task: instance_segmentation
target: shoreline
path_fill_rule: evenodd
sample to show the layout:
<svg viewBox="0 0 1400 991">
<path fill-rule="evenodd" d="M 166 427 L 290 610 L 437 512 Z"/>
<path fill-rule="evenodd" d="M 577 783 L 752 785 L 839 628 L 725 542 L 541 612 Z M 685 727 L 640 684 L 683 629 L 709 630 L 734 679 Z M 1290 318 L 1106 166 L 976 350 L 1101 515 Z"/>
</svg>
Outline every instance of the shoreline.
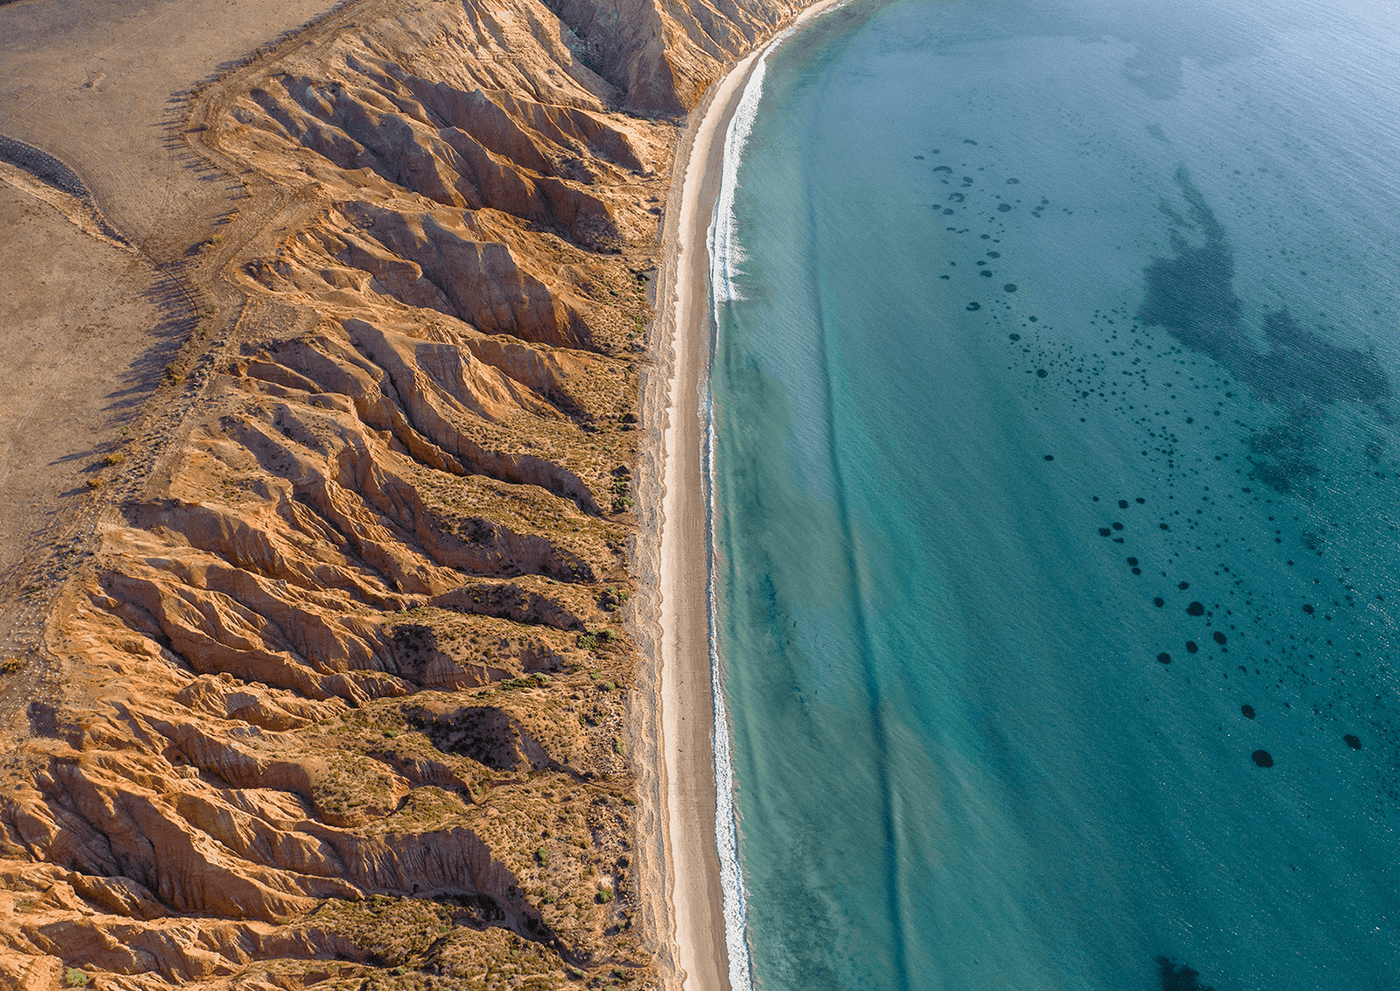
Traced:
<svg viewBox="0 0 1400 991">
<path fill-rule="evenodd" d="M 646 520 L 650 546 L 638 549 L 657 580 L 638 607 L 646 613 L 653 669 L 640 691 L 650 690 L 654 711 L 634 715 L 659 761 L 643 778 L 656 803 L 655 816 L 648 815 L 643 868 L 650 890 L 647 917 L 659 940 L 658 958 L 670 972 L 666 985 L 676 991 L 732 991 L 716 829 L 715 711 L 711 671 L 709 487 L 704 470 L 700 391 L 710 372 L 711 318 L 708 230 L 722 183 L 726 132 L 759 59 L 786 33 L 841 1 L 823 0 L 810 6 L 735 65 L 691 112 L 691 121 L 678 144 L 663 237 L 663 261 L 658 286 L 654 366 L 642 388 L 649 456 L 643 463 L 644 489 L 653 508 Z"/>
<path fill-rule="evenodd" d="M 424 7 L 383 0 L 349 0 L 274 39 L 270 29 L 315 0 L 249 20 L 269 0 L 254 0 L 213 40 L 160 8 L 93 22 L 21 3 L 4 7 L 6 23 L 28 19 L 11 48 L 39 83 L 0 96 L 27 112 L 43 175 L 0 184 L 0 217 L 20 220 L 17 256 L 48 278 L 19 279 L 19 324 L 71 335 L 69 357 L 119 351 L 138 358 L 91 362 L 91 382 L 43 358 L 55 335 L 35 333 L 34 383 L 57 368 L 65 382 L 39 397 L 75 416 L 18 418 L 11 461 L 90 420 L 108 425 L 76 455 L 24 473 L 32 491 L 74 502 L 75 522 L 46 528 L 39 563 L 19 575 L 0 621 L 17 629 L 0 714 L 12 735 L 5 820 L 65 824 L 0 857 L 0 905 L 24 895 L 26 927 L 61 926 L 77 936 L 55 947 L 10 930 L 0 947 L 0 986 L 115 980 L 268 967 L 292 986 L 315 984 L 330 959 L 342 979 L 408 987 L 430 975 L 456 982 L 504 965 L 526 983 L 619 978 L 679 987 L 694 940 L 675 941 L 668 879 L 704 879 L 708 864 L 667 860 L 665 792 L 632 790 L 666 778 L 658 730 L 639 738 L 620 724 L 661 726 L 660 662 L 622 645 L 591 651 L 579 625 L 616 645 L 619 620 L 631 620 L 643 648 L 659 613 L 660 571 L 638 556 L 637 593 L 619 616 L 619 543 L 660 546 L 660 493 L 598 513 L 582 536 L 561 490 L 625 491 L 623 466 L 661 464 L 668 377 L 647 366 L 672 344 L 656 340 L 672 298 L 662 234 L 674 230 L 693 148 L 722 147 L 723 120 L 695 143 L 709 100 L 688 120 L 663 119 L 708 86 L 717 90 L 756 37 L 764 44 L 810 0 L 713 14 L 693 40 L 689 7 L 661 11 L 663 33 L 624 19 L 590 27 L 590 50 L 618 53 L 626 84 L 585 74 L 567 20 L 516 1 Z M 43 768 L 61 756 L 45 727 L 75 725 L 124 702 L 130 687 L 177 732 L 196 724 L 216 756 L 264 706 L 296 708 L 279 726 L 279 757 L 293 776 L 263 782 L 306 813 L 292 825 L 254 813 L 273 846 L 220 843 L 223 810 L 239 802 L 221 777 L 191 775 L 188 756 L 122 718 L 57 790 L 44 786 Z M 442 591 L 501 590 L 499 568 L 434 544 L 459 509 L 519 519 L 514 497 L 448 478 L 483 474 L 506 485 L 536 485 L 525 523 L 539 545 L 494 559 L 531 574 L 547 552 L 573 553 L 594 575 L 525 603 L 424 611 L 400 651 L 400 613 Z M 431 744 L 438 728 L 405 713 L 415 693 L 484 688 L 481 706 L 443 710 L 453 730 L 500 718 L 551 729 L 540 745 L 567 757 L 544 766 L 531 742 L 529 768 L 483 779 L 465 763 L 462 805 L 396 756 Z M 487 184 L 435 137 L 446 119 L 479 148 L 521 139 L 494 157 L 504 174 L 528 171 L 556 143 L 578 157 L 541 166 L 560 197 L 599 195 L 626 236 L 598 251 L 586 225 L 540 228 L 511 185 Z M 167 840 L 132 853 L 132 874 L 176 878 L 148 899 L 117 898 L 99 912 L 44 880 L 74 828 L 102 838 L 131 833 L 130 810 Z M 276 122 L 319 92 L 332 92 L 376 153 L 390 159 L 426 148 L 425 169 L 348 170 Z M 301 840 L 325 823 L 370 824 L 410 806 L 384 804 L 387 794 L 425 805 L 390 825 L 403 844 L 365 864 L 337 865 L 331 889 L 297 868 Z M 478 207 L 493 213 L 488 243 L 501 267 L 480 270 L 449 261 L 418 281 L 373 285 L 354 273 L 462 242 Z M 473 205 L 413 243 L 380 241 L 340 207 L 394 203 L 374 221 L 399 231 L 418 197 L 453 199 L 453 190 Z M 638 375 L 662 397 L 661 420 L 575 433 L 535 398 L 575 375 L 577 409 L 603 423 L 638 402 Z M 506 356 L 473 357 L 482 285 L 503 291 L 511 314 L 491 317 L 521 345 Z M 239 942 L 246 921 L 277 934 L 332 900 L 332 917 L 306 938 Z M 517 768 L 515 743 L 495 739 L 446 760 Z M 470 906 L 425 903 L 422 891 L 493 899 L 505 913 L 484 929 Z M 195 795 L 196 806 L 143 801 L 150 767 Z M 309 713 L 345 702 L 358 717 L 335 741 L 318 735 Z M 534 458 L 461 467 L 483 417 L 493 423 L 490 455 Z M 166 946 L 148 922 L 172 911 L 189 914 L 192 939 Z M 327 515 L 278 512 L 299 484 L 333 501 Z M 83 891 L 105 891 L 102 858 L 71 865 Z M 235 531 L 278 549 L 271 572 L 242 552 Z M 542 649 L 571 661 L 519 694 Z M 365 416 L 359 393 L 403 370 L 408 375 Z M 374 110 L 420 82 L 429 95 L 381 121 Z M 264 388 L 304 358 L 324 380 Z M 409 903 L 390 920 L 355 890 L 386 892 Z M 368 252 L 317 270 L 341 235 Z M 430 363 L 458 358 L 469 379 L 445 384 Z M 586 330 L 596 353 L 548 357 Z M 301 244 L 310 253 L 284 261 L 290 281 L 258 274 Z M 365 471 L 322 485 L 347 451 Z M 164 638 L 126 608 L 134 608 L 171 618 Z M 23 697 L 38 683 L 47 708 L 26 720 Z M 108 215 L 129 246 L 92 238 Z M 80 307 L 60 290 L 75 281 L 95 284 Z M 410 492 L 384 512 L 382 479 Z M 540 298 L 572 299 L 568 326 Z M 240 683 L 253 711 L 218 702 Z M 273 405 L 281 435 L 263 433 L 260 417 Z M 650 318 L 652 355 L 632 340 Z M 692 764 L 710 770 L 702 728 Z M 104 796 L 73 813 L 72 793 Z M 86 45 L 108 22 L 129 27 Z M 461 839 L 470 871 L 450 863 Z M 702 215 L 693 255 L 704 264 Z M 510 634 L 479 648 L 475 634 Z M 574 20 L 606 12 L 586 2 Z M 415 661 L 435 645 L 431 672 Z"/>
</svg>

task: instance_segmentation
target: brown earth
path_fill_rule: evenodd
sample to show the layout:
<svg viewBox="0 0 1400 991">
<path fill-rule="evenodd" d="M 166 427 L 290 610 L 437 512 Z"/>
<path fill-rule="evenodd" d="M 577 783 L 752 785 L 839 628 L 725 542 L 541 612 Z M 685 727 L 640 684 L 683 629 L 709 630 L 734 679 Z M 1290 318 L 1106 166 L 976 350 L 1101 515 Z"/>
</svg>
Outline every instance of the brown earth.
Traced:
<svg viewBox="0 0 1400 991">
<path fill-rule="evenodd" d="M 29 62 L 3 62 L 0 132 L 54 156 L 68 174 L 10 143 L 0 210 L 24 235 L 7 247 L 28 281 L 6 286 L 4 342 L 30 371 L 5 423 L 8 466 L 52 459 L 7 507 L 3 620 L 11 657 L 0 680 L 0 717 L 11 717 L 0 770 L 0 988 L 533 988 L 674 983 L 657 960 L 669 930 L 643 902 L 636 761 L 657 759 L 628 729 L 629 696 L 640 679 L 629 624 L 637 391 L 678 119 L 729 62 L 800 3 L 564 2 L 555 10 L 531 0 L 363 0 L 244 60 L 222 50 L 283 29 L 254 3 L 82 8 L 25 0 L 0 9 L 0 22 L 24 26 Z M 39 85 L 77 66 L 126 95 L 91 109 L 88 143 L 63 106 L 89 97 Z M 172 48 L 221 75 L 181 103 Z M 122 46 L 123 76 L 93 70 L 103 26 Z M 111 328 L 92 346 L 77 331 L 91 309 Z M 82 494 L 51 484 L 82 470 Z"/>
</svg>

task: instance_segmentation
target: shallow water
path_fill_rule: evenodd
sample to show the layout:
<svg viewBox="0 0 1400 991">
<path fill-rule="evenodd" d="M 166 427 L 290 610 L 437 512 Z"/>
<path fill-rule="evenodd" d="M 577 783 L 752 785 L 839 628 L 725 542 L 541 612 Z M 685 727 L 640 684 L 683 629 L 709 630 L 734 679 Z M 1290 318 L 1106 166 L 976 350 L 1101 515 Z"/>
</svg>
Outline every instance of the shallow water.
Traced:
<svg viewBox="0 0 1400 991">
<path fill-rule="evenodd" d="M 1183 5 L 854 2 L 789 38 L 769 57 L 751 127 L 730 149 L 734 195 L 718 216 L 714 474 L 718 640 L 732 742 L 752 981 L 763 988 L 1389 988 L 1400 971 L 1396 824 L 1400 824 L 1400 703 L 1396 674 L 1400 339 L 1396 222 L 1400 195 L 1400 13 L 1381 3 Z"/>
</svg>

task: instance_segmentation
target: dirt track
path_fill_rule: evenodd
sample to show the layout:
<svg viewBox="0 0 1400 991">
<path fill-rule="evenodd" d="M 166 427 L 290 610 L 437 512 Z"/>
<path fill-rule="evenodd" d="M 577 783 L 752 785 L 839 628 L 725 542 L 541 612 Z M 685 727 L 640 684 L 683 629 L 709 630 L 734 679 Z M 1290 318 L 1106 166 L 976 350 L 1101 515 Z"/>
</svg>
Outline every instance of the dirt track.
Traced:
<svg viewBox="0 0 1400 991">
<path fill-rule="evenodd" d="M 23 0 L 0 7 L 0 134 L 35 147 L 62 162 L 91 193 L 91 202 L 130 246 L 82 230 L 81 203 L 25 173 L 0 162 L 0 243 L 0 353 L 6 354 L 6 387 L 0 401 L 0 585 L 10 594 L 33 577 L 90 492 L 86 484 L 120 440 L 132 416 L 160 382 L 163 370 L 195 321 L 181 273 L 194 260 L 189 253 L 243 197 L 242 187 L 191 154 L 181 128 L 191 86 L 334 6 L 329 0 L 196 0 L 192 3 Z"/>
<path fill-rule="evenodd" d="M 95 986 L 305 987 L 325 981 L 324 962 L 383 987 L 438 987 L 505 966 L 533 986 L 568 987 L 581 978 L 680 982 L 665 950 L 664 890 L 635 848 L 666 853 L 635 819 L 635 767 L 656 768 L 656 736 L 628 734 L 626 708 L 649 706 L 621 605 L 628 602 L 636 384 L 665 178 L 655 167 L 672 158 L 674 127 L 649 113 L 681 105 L 722 67 L 683 0 L 663 33 L 630 16 L 594 23 L 612 0 L 585 0 L 572 27 L 536 0 L 358 0 L 263 54 L 274 35 L 318 12 L 258 2 L 131 7 L 24 0 L 0 11 L 0 149 L 29 172 L 0 164 L 0 333 L 12 371 L 0 450 L 0 656 L 24 661 L 0 685 L 0 988 L 54 989 L 92 978 Z M 722 36 L 737 50 L 773 29 L 771 0 L 741 0 Z M 487 721 L 504 748 L 462 750 Z M 218 71 L 221 79 L 190 104 L 189 87 Z"/>
</svg>

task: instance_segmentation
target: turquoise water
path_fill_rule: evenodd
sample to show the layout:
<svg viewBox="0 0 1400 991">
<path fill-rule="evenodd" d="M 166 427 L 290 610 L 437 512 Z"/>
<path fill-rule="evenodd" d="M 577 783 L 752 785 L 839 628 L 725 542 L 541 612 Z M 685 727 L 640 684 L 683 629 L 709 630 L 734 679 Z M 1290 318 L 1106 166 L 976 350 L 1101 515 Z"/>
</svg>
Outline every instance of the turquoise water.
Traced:
<svg viewBox="0 0 1400 991">
<path fill-rule="evenodd" d="M 1400 638 L 1400 401 L 1400 26 L 1397 5 L 1381 3 L 884 2 L 854 1 L 795 34 L 773 52 L 729 147 L 733 193 L 716 216 L 716 351 L 713 375 L 717 642 L 731 736 L 748 961 L 754 986 L 776 989 L 1388 989 L 1400 986 Z"/>
</svg>

